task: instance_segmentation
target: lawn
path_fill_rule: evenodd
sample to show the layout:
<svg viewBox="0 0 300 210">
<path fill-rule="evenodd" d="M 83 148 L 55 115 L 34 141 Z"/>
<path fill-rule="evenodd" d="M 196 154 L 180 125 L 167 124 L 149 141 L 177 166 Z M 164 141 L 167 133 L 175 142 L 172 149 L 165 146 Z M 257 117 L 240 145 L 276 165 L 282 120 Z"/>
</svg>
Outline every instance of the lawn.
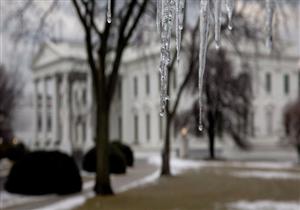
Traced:
<svg viewBox="0 0 300 210">
<path fill-rule="evenodd" d="M 75 210 L 168 210 L 232 210 L 226 204 L 242 200 L 251 201 L 255 201 L 268 200 L 280 202 L 300 202 L 300 168 L 284 169 L 272 169 L 250 168 L 232 167 L 225 164 L 224 166 L 214 167 L 206 167 L 169 178 L 162 178 L 152 184 L 122 193 L 112 197 L 95 197 L 90 199 L 82 206 Z M 239 177 L 231 175 L 242 172 L 247 173 L 252 172 L 257 173 L 257 171 L 269 173 L 273 175 L 278 173 L 291 174 L 293 178 L 269 177 L 263 179 L 258 177 Z"/>
</svg>

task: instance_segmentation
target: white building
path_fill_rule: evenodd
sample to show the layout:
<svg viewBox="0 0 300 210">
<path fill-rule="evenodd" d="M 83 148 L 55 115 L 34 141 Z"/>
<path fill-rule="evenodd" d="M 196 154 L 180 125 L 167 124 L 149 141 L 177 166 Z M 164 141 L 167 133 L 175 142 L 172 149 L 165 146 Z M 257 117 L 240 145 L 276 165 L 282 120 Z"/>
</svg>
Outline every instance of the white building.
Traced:
<svg viewBox="0 0 300 210">
<path fill-rule="evenodd" d="M 34 100 L 34 137 L 30 145 L 34 148 L 58 148 L 69 152 L 73 149 L 87 149 L 93 146 L 93 112 L 93 100 L 91 94 L 91 81 L 83 46 L 77 43 L 57 42 L 46 42 L 42 47 L 34 59 L 32 67 L 33 79 L 35 85 Z M 139 148 L 156 149 L 161 148 L 164 133 L 163 120 L 159 115 L 159 77 L 157 69 L 159 62 L 159 46 L 151 42 L 147 47 L 132 47 L 126 50 L 121 67 L 120 75 L 121 79 L 115 94 L 110 116 L 110 139 L 123 141 L 130 144 L 139 146 Z M 268 142 L 277 143 L 282 135 L 282 124 L 281 119 L 284 105 L 300 96 L 299 44 L 292 42 L 286 42 L 287 48 L 279 54 L 270 55 L 264 48 L 257 52 L 253 46 L 245 42 L 245 47 L 242 51 L 243 57 L 237 57 L 235 53 L 228 48 L 230 57 L 233 63 L 234 68 L 241 69 L 243 59 L 247 59 L 248 63 L 253 71 L 254 101 L 253 117 L 254 121 L 252 142 Z M 176 91 L 183 78 L 184 71 L 181 67 L 172 80 L 172 87 Z M 189 97 L 185 97 L 180 105 L 180 110 L 185 108 Z M 199 141 L 194 139 L 192 144 L 198 145 Z M 175 134 L 171 137 L 176 142 Z M 226 42 L 223 46 L 229 46 Z M 173 98 L 171 94 L 171 102 Z"/>
</svg>

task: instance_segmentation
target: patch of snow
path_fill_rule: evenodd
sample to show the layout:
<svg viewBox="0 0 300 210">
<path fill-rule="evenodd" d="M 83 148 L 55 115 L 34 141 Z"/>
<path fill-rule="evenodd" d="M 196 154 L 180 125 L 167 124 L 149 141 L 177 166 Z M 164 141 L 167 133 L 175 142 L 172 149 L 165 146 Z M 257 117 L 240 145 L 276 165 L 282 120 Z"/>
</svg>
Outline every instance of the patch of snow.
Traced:
<svg viewBox="0 0 300 210">
<path fill-rule="evenodd" d="M 65 210 L 74 208 L 83 204 L 87 199 L 92 197 L 93 195 L 93 193 L 89 193 L 85 195 L 80 195 L 76 196 L 66 199 L 62 200 L 64 201 L 57 202 L 51 205 L 46 206 L 46 207 L 35 209 L 33 210 Z"/>
<path fill-rule="evenodd" d="M 255 161 L 257 162 L 232 162 L 231 161 L 230 166 L 237 167 L 256 168 L 263 169 L 289 169 L 294 167 L 294 164 L 290 162 L 259 162 Z"/>
<path fill-rule="evenodd" d="M 121 187 L 117 189 L 116 188 L 116 192 L 124 192 L 131 189 L 143 186 L 147 184 L 153 183 L 159 178 L 160 172 L 159 170 L 139 180 L 137 180 Z"/>
<path fill-rule="evenodd" d="M 206 166 L 206 165 L 204 161 L 200 161 L 190 160 L 185 159 L 171 158 L 170 161 L 170 165 L 172 173 L 176 175 L 176 174 L 180 174 L 188 170 L 194 170 L 199 169 Z M 161 166 L 161 157 L 159 156 L 152 156 L 148 158 L 148 163 L 151 164 L 155 165 L 159 167 Z"/>
<path fill-rule="evenodd" d="M 31 202 L 37 202 L 45 200 L 54 195 L 44 196 L 43 197 L 39 196 L 28 196 L 16 194 L 14 194 L 4 191 L 0 191 L 0 207 L 3 208 L 8 208 L 17 205 L 19 205 Z"/>
<path fill-rule="evenodd" d="M 300 201 L 298 202 L 281 202 L 275 201 L 263 200 L 261 201 L 257 201 L 253 202 L 247 201 L 240 201 L 228 204 L 227 206 L 231 209 L 238 210 L 299 210 L 300 208 Z"/>
<path fill-rule="evenodd" d="M 248 178 L 252 178 L 269 179 L 300 179 L 300 175 L 299 173 L 285 172 L 280 172 L 266 171 L 262 171 L 256 170 L 258 171 L 247 171 L 235 172 L 229 173 L 232 175 L 237 177 Z"/>
</svg>

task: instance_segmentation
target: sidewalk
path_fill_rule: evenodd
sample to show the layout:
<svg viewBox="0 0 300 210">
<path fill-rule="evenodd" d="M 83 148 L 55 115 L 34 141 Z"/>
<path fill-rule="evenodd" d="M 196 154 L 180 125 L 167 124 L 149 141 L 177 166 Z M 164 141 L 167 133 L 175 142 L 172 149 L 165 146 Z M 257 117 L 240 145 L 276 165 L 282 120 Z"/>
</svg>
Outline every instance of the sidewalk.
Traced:
<svg viewBox="0 0 300 210">
<path fill-rule="evenodd" d="M 83 191 L 77 194 L 66 196 L 51 195 L 45 196 L 25 196 L 9 194 L 5 192 L 1 192 L 0 199 L 0 209 L 3 210 L 45 210 L 52 209 L 50 210 L 62 209 L 67 210 L 59 206 L 63 206 L 63 203 L 68 203 L 69 200 L 74 206 L 79 205 L 85 201 L 88 198 L 93 196 L 94 174 L 85 174 L 83 177 L 84 182 L 83 187 Z M 112 175 L 111 178 L 113 188 L 116 193 L 121 192 L 138 185 L 139 180 L 141 180 L 156 173 L 158 170 L 157 166 L 149 164 L 146 158 L 137 158 L 134 168 L 128 168 L 127 175 Z"/>
</svg>

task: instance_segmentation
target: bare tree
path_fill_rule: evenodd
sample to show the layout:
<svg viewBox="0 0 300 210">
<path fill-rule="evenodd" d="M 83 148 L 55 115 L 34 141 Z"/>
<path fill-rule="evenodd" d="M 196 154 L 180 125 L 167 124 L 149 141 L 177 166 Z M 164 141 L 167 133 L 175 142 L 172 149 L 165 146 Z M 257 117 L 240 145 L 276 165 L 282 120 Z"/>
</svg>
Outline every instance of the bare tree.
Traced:
<svg viewBox="0 0 300 210">
<path fill-rule="evenodd" d="M 298 154 L 299 161 L 300 163 L 300 100 L 298 100 L 295 102 L 288 104 L 283 114 L 283 124 L 286 137 L 292 145 L 294 145 Z"/>
<path fill-rule="evenodd" d="M 132 42 L 137 27 L 149 4 L 150 0 L 145 0 L 111 1 L 112 22 L 108 23 L 105 19 L 107 6 L 105 1 L 91 0 L 68 0 L 75 10 L 75 14 L 74 18 L 78 18 L 80 25 L 83 28 L 85 49 L 87 56 L 87 62 L 92 75 L 93 85 L 93 96 L 96 108 L 96 131 L 95 135 L 97 155 L 96 184 L 94 189 L 97 194 L 106 195 L 114 194 L 110 182 L 109 171 L 108 153 L 109 131 L 109 121 L 110 109 L 118 80 L 119 71 L 124 51 L 128 45 Z M 26 0 L 20 7 L 20 8 L 7 17 L 5 23 L 9 23 L 10 19 L 17 18 L 22 25 L 22 30 L 14 33 L 17 40 L 25 37 L 37 41 L 43 40 L 43 36 L 50 37 L 50 35 L 46 32 L 49 28 L 46 21 L 48 17 L 64 1 L 52 0 L 47 2 L 48 9 L 44 10 L 42 15 L 38 16 L 38 24 L 30 24 L 38 26 L 33 28 L 28 26 L 24 14 L 32 7 L 33 11 L 38 10 L 34 0 Z M 3 24 L 7 26 L 10 24 Z"/>
<path fill-rule="evenodd" d="M 216 159 L 215 150 L 215 140 L 217 135 L 221 136 L 224 133 L 229 134 L 237 145 L 246 150 L 249 146 L 246 141 L 247 133 L 247 126 L 249 121 L 249 117 L 244 117 L 249 115 L 251 108 L 251 101 L 252 97 L 251 90 L 251 78 L 249 74 L 245 72 L 242 72 L 236 76 L 234 75 L 232 66 L 226 55 L 226 51 L 222 50 L 218 51 L 210 51 L 207 63 L 207 71 L 205 72 L 203 106 L 203 117 L 204 131 L 208 138 L 208 143 L 209 159 Z M 199 107 L 197 99 L 189 110 L 182 113 L 177 117 L 176 123 L 178 127 L 187 127 L 193 135 L 199 136 L 203 134 L 198 130 L 199 114 Z M 191 80 L 189 86 L 191 91 L 195 92 L 197 88 L 197 82 Z M 194 70 L 194 74 L 198 74 Z"/>
<path fill-rule="evenodd" d="M 93 82 L 93 93 L 96 104 L 96 140 L 97 162 L 95 191 L 97 194 L 108 195 L 113 193 L 110 182 L 109 171 L 108 153 L 109 131 L 109 115 L 113 97 L 116 87 L 118 79 L 118 75 L 123 54 L 125 49 L 128 45 L 131 38 L 140 20 L 146 9 L 149 0 L 137 1 L 138 0 L 125 1 L 121 8 L 117 10 L 117 2 L 113 0 L 111 5 L 112 11 L 112 16 L 113 20 L 112 25 L 106 22 L 102 31 L 96 23 L 96 12 L 98 1 L 93 0 L 89 1 L 81 0 L 71 0 L 76 10 L 79 19 L 84 30 L 86 51 L 88 56 L 88 63 L 91 71 Z M 107 57 L 109 53 L 114 54 L 113 60 L 108 64 Z M 110 39 L 116 36 L 115 40 Z M 97 45 L 94 44 L 96 41 Z"/>
</svg>

